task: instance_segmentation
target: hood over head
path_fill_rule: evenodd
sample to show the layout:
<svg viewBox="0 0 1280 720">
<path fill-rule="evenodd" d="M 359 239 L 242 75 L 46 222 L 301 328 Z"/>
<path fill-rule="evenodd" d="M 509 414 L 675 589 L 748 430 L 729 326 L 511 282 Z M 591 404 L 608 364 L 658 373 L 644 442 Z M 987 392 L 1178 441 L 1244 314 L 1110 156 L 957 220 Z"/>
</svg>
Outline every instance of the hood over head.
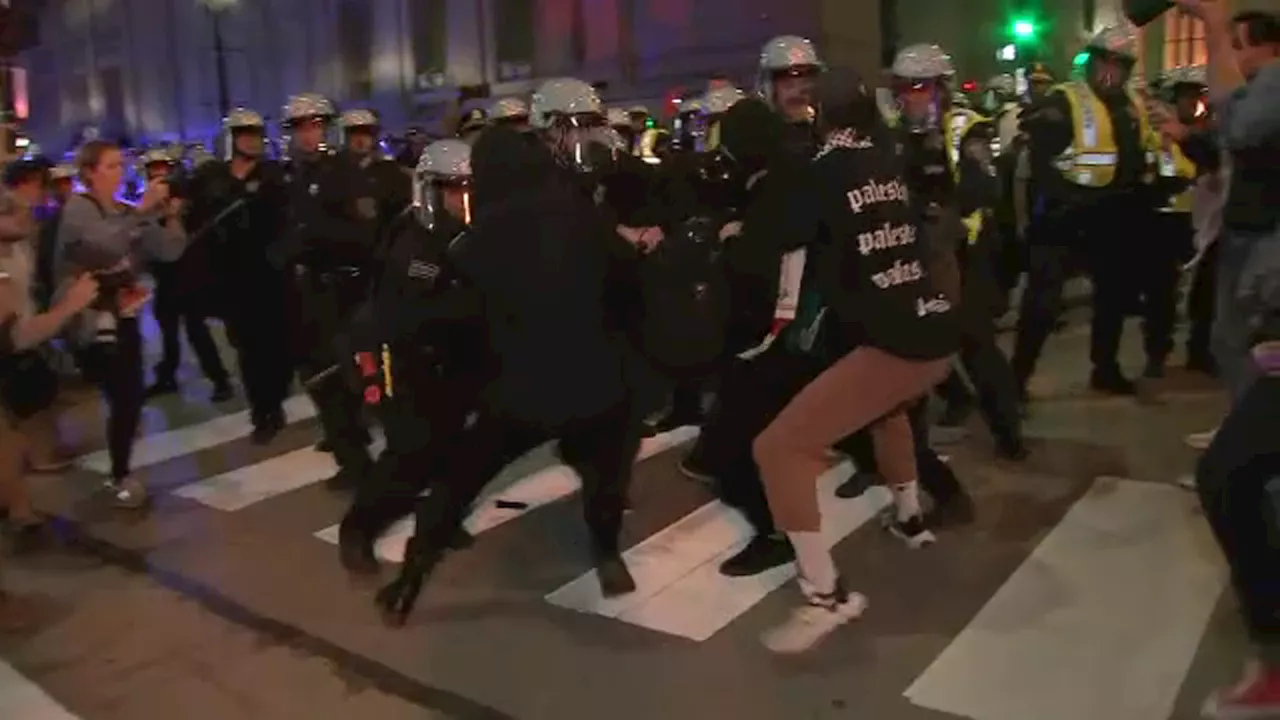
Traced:
<svg viewBox="0 0 1280 720">
<path fill-rule="evenodd" d="M 725 113 L 719 124 L 720 147 L 729 152 L 749 174 L 765 167 L 786 152 L 787 126 L 785 120 L 762 100 L 752 98 L 737 102 Z"/>
<path fill-rule="evenodd" d="M 555 161 L 549 149 L 534 136 L 505 126 L 494 126 L 483 131 L 473 147 L 471 154 L 472 175 L 477 212 L 483 212 L 494 203 L 509 200 L 520 192 L 535 193 L 549 182 L 556 169 Z"/>
<path fill-rule="evenodd" d="M 873 90 L 865 81 L 861 74 L 851 67 L 833 68 L 819 77 L 814 90 L 814 97 L 818 123 L 823 133 L 835 130 L 851 129 L 863 135 L 878 135 L 884 124 Z"/>
</svg>

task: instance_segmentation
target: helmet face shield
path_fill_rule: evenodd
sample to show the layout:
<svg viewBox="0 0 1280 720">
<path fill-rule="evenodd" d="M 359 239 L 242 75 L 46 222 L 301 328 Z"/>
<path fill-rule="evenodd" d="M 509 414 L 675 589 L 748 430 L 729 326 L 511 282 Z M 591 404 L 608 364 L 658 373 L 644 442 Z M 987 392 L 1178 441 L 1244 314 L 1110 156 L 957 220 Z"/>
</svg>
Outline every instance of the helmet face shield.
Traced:
<svg viewBox="0 0 1280 720">
<path fill-rule="evenodd" d="M 472 221 L 472 191 L 470 178 L 442 176 L 431 173 L 416 173 L 413 185 L 413 198 L 411 208 L 420 224 L 428 230 L 436 230 L 446 218 L 450 217 L 468 226 Z"/>
<path fill-rule="evenodd" d="M 553 153 L 560 162 L 579 172 L 588 173 L 605 171 L 612 167 L 613 161 L 620 149 L 620 135 L 609 127 L 604 116 L 597 113 L 557 114 L 551 116 L 549 126 L 545 131 L 545 137 Z"/>
<path fill-rule="evenodd" d="M 940 79 L 918 79 L 898 78 L 895 83 L 895 94 L 903 126 L 913 132 L 924 132 L 940 129 L 945 108 L 945 101 L 950 91 Z"/>
</svg>

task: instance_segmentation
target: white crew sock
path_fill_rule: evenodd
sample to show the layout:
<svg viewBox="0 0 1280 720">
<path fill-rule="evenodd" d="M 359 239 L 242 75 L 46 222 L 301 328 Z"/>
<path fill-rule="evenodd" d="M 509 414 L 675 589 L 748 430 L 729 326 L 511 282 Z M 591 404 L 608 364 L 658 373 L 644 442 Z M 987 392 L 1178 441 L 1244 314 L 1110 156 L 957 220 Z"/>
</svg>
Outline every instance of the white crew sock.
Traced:
<svg viewBox="0 0 1280 720">
<path fill-rule="evenodd" d="M 896 511 L 896 517 L 898 521 L 905 521 L 917 515 L 921 512 L 918 481 L 913 481 L 895 485 L 891 489 Z"/>
<path fill-rule="evenodd" d="M 795 551 L 799 573 L 818 593 L 831 593 L 835 588 L 838 574 L 828 547 L 820 532 L 786 532 Z"/>
</svg>

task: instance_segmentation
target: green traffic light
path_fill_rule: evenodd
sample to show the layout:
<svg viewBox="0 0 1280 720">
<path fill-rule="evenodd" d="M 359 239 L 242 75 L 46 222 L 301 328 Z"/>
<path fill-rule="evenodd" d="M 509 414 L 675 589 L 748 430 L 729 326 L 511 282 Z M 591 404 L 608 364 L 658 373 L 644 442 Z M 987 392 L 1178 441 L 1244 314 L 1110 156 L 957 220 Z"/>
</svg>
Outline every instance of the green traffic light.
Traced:
<svg viewBox="0 0 1280 720">
<path fill-rule="evenodd" d="M 1012 23 L 1012 33 L 1016 39 L 1028 39 L 1034 36 L 1036 32 L 1035 24 L 1029 20 L 1017 20 Z"/>
</svg>

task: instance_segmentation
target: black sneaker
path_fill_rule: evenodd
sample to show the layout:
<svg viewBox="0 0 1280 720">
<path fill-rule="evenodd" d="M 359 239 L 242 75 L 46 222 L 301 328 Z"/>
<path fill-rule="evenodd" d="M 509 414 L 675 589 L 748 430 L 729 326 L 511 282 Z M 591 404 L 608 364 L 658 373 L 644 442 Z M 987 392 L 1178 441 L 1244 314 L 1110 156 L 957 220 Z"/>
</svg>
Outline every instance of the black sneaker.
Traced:
<svg viewBox="0 0 1280 720">
<path fill-rule="evenodd" d="M 174 378 L 165 378 L 159 379 L 146 389 L 146 398 L 153 398 L 175 394 L 180 390 Z"/>
<path fill-rule="evenodd" d="M 859 497 L 872 487 L 883 483 L 877 473 L 857 471 L 836 489 L 835 493 L 838 498 L 849 499 Z"/>
<path fill-rule="evenodd" d="M 377 575 L 381 569 L 375 553 L 374 542 L 367 534 L 356 530 L 348 522 L 343 522 L 339 529 L 339 549 L 340 561 L 344 569 L 353 575 L 368 576 Z"/>
<path fill-rule="evenodd" d="M 881 515 L 882 527 L 893 535 L 901 540 L 910 548 L 917 549 L 936 543 L 936 536 L 927 528 L 923 514 L 919 513 L 905 520 L 899 520 L 894 509 L 890 508 Z"/>
<path fill-rule="evenodd" d="M 285 421 L 283 412 L 277 412 L 255 421 L 251 439 L 252 443 L 260 446 L 270 444 L 285 427 Z"/>
<path fill-rule="evenodd" d="M 691 452 L 680 459 L 677 465 L 678 471 L 688 478 L 706 484 L 712 484 L 716 481 L 714 475 L 708 470 L 702 467 L 698 461 L 694 453 Z"/>
<path fill-rule="evenodd" d="M 1119 371 L 1102 371 L 1096 370 L 1091 373 L 1089 384 L 1091 389 L 1101 393 L 1118 396 L 1133 396 L 1136 392 L 1135 383 L 1122 375 Z"/>
<path fill-rule="evenodd" d="M 228 381 L 224 381 L 215 383 L 211 394 L 210 401 L 216 404 L 226 402 L 234 398 L 235 396 L 234 390 Z"/>
<path fill-rule="evenodd" d="M 756 575 L 771 569 L 794 561 L 795 557 L 794 549 L 784 536 L 764 535 L 756 535 L 742 550 L 722 563 L 719 569 L 721 574 L 730 577 L 746 577 Z"/>
<path fill-rule="evenodd" d="M 596 562 L 596 573 L 603 597 L 608 598 L 627 594 L 636 590 L 636 583 L 620 554 L 613 553 L 600 556 Z"/>
</svg>

